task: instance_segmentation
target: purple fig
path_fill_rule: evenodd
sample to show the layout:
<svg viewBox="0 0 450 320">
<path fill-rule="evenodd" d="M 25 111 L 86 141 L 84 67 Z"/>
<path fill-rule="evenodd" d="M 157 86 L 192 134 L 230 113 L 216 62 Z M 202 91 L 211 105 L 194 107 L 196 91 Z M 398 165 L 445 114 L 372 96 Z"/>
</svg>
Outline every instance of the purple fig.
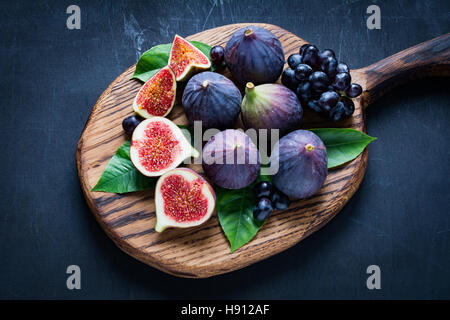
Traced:
<svg viewBox="0 0 450 320">
<path fill-rule="evenodd" d="M 248 82 L 252 82 L 256 84 L 269 83 L 275 82 L 281 74 L 285 62 L 283 48 L 278 38 L 269 31 L 259 27 L 253 26 L 249 26 L 238 30 L 234 33 L 228 42 L 225 49 L 225 61 L 234 78 L 242 85 Z"/>
<path fill-rule="evenodd" d="M 241 110 L 243 122 L 246 128 L 263 129 L 279 129 L 280 136 L 285 134 L 300 127 L 302 119 L 303 111 L 300 103 L 295 93 L 282 85 L 276 84 L 266 84 L 255 86 L 251 83 L 247 83 L 246 90 L 246 94 L 242 102 Z"/>
<path fill-rule="evenodd" d="M 220 132 L 213 136 L 205 145 L 203 149 L 203 162 L 202 164 L 204 172 L 208 178 L 218 186 L 229 189 L 238 189 L 243 188 L 251 184 L 258 176 L 260 169 L 260 157 L 259 152 L 249 136 L 239 130 L 229 129 Z"/>
<path fill-rule="evenodd" d="M 186 115 L 192 127 L 194 121 L 202 121 L 202 125 L 203 129 L 216 128 L 222 130 L 234 126 L 239 115 L 242 96 L 238 88 L 228 79 L 221 74 L 210 72 L 202 72 L 192 77 L 187 84 L 183 93 L 182 102 Z"/>
<path fill-rule="evenodd" d="M 281 191 L 290 197 L 297 199 L 307 198 L 316 193 L 322 186 L 327 176 L 327 160 L 326 147 L 318 136 L 310 131 L 304 130 L 297 130 L 290 133 L 279 140 L 275 146 L 270 159 L 271 163 L 271 167 L 276 167 L 278 163 L 278 171 L 272 178 L 273 184 Z"/>
</svg>

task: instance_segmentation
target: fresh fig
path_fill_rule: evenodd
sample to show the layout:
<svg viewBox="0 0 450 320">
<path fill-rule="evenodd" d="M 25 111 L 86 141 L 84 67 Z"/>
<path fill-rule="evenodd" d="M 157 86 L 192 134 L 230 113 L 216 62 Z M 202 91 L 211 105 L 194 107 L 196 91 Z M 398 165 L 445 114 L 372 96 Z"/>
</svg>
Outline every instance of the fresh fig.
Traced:
<svg viewBox="0 0 450 320">
<path fill-rule="evenodd" d="M 241 110 L 243 123 L 246 128 L 263 129 L 279 129 L 280 136 L 300 127 L 303 114 L 303 109 L 295 93 L 286 87 L 278 84 L 263 84 L 255 87 L 250 81 L 246 86 L 245 90 L 246 94 L 242 102 Z"/>
<path fill-rule="evenodd" d="M 182 101 L 186 115 L 191 125 L 196 121 L 202 121 L 202 126 L 204 129 L 215 128 L 222 130 L 228 128 L 234 127 L 240 111 L 240 105 L 242 100 L 242 96 L 238 88 L 228 79 L 220 74 L 212 72 L 202 72 L 192 77 L 187 84 L 183 94 Z"/>
<path fill-rule="evenodd" d="M 256 84 L 269 83 L 275 82 L 281 74 L 285 62 L 283 49 L 281 44 L 277 37 L 267 30 L 256 26 L 249 26 L 238 30 L 234 33 L 228 42 L 225 49 L 225 61 L 234 78 L 242 85 L 248 82 L 252 82 Z"/>
<path fill-rule="evenodd" d="M 316 193 L 322 186 L 327 176 L 327 160 L 326 147 L 318 136 L 310 131 L 304 130 L 297 130 L 290 133 L 279 140 L 275 146 L 270 158 L 271 166 L 275 166 L 278 162 L 278 172 L 272 177 L 272 181 L 277 188 L 288 196 L 296 199 L 300 199 L 309 197 Z"/>
<path fill-rule="evenodd" d="M 201 51 L 193 45 L 188 41 L 176 34 L 172 44 L 172 45 L 168 64 L 175 74 L 176 78 L 176 81 L 182 81 L 186 79 L 196 71 L 207 70 L 211 67 L 211 63 L 207 56 Z"/>
<path fill-rule="evenodd" d="M 207 221 L 211 216 L 215 207 L 215 194 L 213 189 L 207 181 L 193 170 L 186 168 L 177 168 L 164 173 L 158 180 L 155 191 L 156 221 L 155 230 L 161 232 L 168 227 L 173 227 L 184 228 L 197 226 Z"/>
<path fill-rule="evenodd" d="M 203 149 L 203 161 L 202 163 L 204 171 L 207 177 L 218 186 L 229 189 L 238 189 L 243 188 L 251 184 L 258 176 L 260 169 L 260 156 L 259 152 L 249 136 L 239 130 L 229 129 L 220 132 L 213 136 L 205 145 Z"/>
<path fill-rule="evenodd" d="M 199 157 L 198 151 L 194 149 L 184 136 L 180 128 L 171 121 L 166 118 L 160 117 L 153 117 L 141 122 L 133 132 L 130 150 L 130 158 L 135 167 L 143 174 L 147 176 L 159 176 L 170 170 L 175 168 L 188 157 Z"/>
<path fill-rule="evenodd" d="M 133 103 L 133 108 L 135 112 L 144 118 L 149 118 L 153 116 L 159 116 L 164 117 L 172 110 L 176 97 L 176 84 L 175 75 L 171 69 L 167 66 L 163 68 L 145 83 L 136 96 Z"/>
</svg>

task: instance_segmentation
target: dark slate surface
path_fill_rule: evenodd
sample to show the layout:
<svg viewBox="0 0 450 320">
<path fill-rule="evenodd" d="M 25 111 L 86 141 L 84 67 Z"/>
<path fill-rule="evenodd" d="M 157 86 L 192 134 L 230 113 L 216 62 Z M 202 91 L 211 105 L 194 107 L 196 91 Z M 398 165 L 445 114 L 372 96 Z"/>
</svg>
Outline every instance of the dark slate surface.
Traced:
<svg viewBox="0 0 450 320">
<path fill-rule="evenodd" d="M 368 109 L 368 132 L 379 139 L 371 145 L 367 173 L 360 189 L 338 216 L 324 228 L 296 246 L 272 258 L 236 272 L 203 280 L 179 279 L 150 268 L 123 253 L 112 243 L 93 218 L 83 198 L 76 173 L 75 156 L 76 143 L 91 109 L 102 92 L 112 80 L 136 61 L 139 55 L 152 45 L 170 42 L 175 32 L 185 36 L 213 27 L 236 22 L 264 22 L 278 25 L 299 35 L 322 48 L 334 48 L 340 58 L 355 68 L 364 66 L 418 43 L 450 31 L 449 1 L 221 1 L 190 2 L 166 0 L 159 1 L 75 1 L 81 8 L 81 30 L 67 30 L 65 9 L 74 1 L 1 1 L 0 6 L 1 19 L 0 76 L 1 103 L 0 132 L 1 141 L 0 168 L 0 298 L 225 298 L 376 298 L 450 298 L 449 135 L 449 79 L 438 79 L 418 81 L 398 88 Z M 82 271 L 82 289 L 70 291 L 66 287 L 66 266 L 78 264 Z M 382 30 L 366 29 L 366 7 L 373 3 L 381 6 Z M 382 290 L 366 289 L 366 267 L 372 264 L 380 265 Z"/>
</svg>

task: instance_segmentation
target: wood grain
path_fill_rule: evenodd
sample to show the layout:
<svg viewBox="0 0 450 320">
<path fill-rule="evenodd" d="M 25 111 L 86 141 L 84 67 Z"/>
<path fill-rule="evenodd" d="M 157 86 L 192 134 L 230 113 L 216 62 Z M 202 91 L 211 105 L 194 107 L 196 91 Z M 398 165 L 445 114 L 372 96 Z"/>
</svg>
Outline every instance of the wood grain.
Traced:
<svg viewBox="0 0 450 320">
<path fill-rule="evenodd" d="M 79 141 L 76 154 L 79 178 L 87 202 L 97 220 L 108 235 L 122 250 L 144 263 L 168 273 L 181 277 L 202 278 L 224 273 L 239 269 L 278 253 L 294 245 L 326 224 L 338 213 L 359 187 L 365 172 L 368 154 L 367 149 L 355 160 L 335 170 L 330 170 L 325 184 L 319 193 L 309 199 L 294 201 L 287 210 L 275 212 L 261 229 L 253 240 L 231 254 L 229 244 L 220 227 L 217 216 L 213 216 L 208 222 L 198 227 L 189 229 L 168 229 L 161 234 L 154 232 L 155 219 L 153 190 L 144 191 L 122 195 L 89 191 L 97 182 L 106 164 L 119 146 L 126 140 L 121 125 L 123 118 L 132 114 L 132 102 L 142 83 L 136 80 L 129 80 L 136 66 L 132 66 L 111 83 L 98 100 L 94 107 Z M 366 132 L 365 119 L 361 103 L 367 104 L 384 90 L 380 87 L 384 80 L 380 75 L 385 75 L 386 70 L 380 71 L 375 64 L 366 68 L 352 71 L 353 81 L 361 84 L 365 90 L 363 95 L 355 101 L 356 110 L 352 118 L 337 125 L 341 127 L 350 127 Z M 188 37 L 188 39 L 202 41 L 211 45 L 225 45 L 230 36 L 237 30 L 250 24 L 234 24 L 208 30 Z M 279 38 L 285 51 L 286 58 L 300 47 L 305 41 L 291 33 L 276 26 L 265 24 L 253 24 L 268 29 Z M 305 128 L 336 126 L 306 111 L 304 124 Z M 188 124 L 178 97 L 177 104 L 167 117 L 179 124 Z M 444 55 L 447 59 L 442 72 L 448 75 L 448 39 Z M 410 70 L 401 63 L 397 70 L 399 75 Z M 202 174 L 201 165 L 190 165 L 192 169 Z"/>
</svg>

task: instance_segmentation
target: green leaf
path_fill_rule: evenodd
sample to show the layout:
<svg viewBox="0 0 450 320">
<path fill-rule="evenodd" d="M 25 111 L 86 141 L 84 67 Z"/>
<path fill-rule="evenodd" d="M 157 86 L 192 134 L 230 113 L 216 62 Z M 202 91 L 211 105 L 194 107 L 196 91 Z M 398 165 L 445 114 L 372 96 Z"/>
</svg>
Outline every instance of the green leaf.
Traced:
<svg viewBox="0 0 450 320">
<path fill-rule="evenodd" d="M 152 188 L 155 184 L 155 179 L 143 175 L 135 168 L 130 159 L 129 151 L 131 143 L 128 141 L 119 147 L 114 156 L 109 160 L 97 184 L 93 187 L 91 191 L 101 191 L 115 193 L 124 193 L 138 191 Z"/>
<path fill-rule="evenodd" d="M 313 133 L 317 134 L 324 143 L 326 147 L 328 162 L 328 168 L 333 168 L 345 163 L 356 158 L 365 148 L 368 144 L 377 139 L 360 131 L 348 128 L 321 128 L 317 129 L 310 129 Z"/>
<path fill-rule="evenodd" d="M 245 188 L 233 190 L 229 190 L 218 187 L 216 189 L 216 205 L 219 221 L 224 232 L 230 243 L 231 251 L 232 252 L 249 242 L 256 234 L 264 222 L 257 222 L 253 217 L 253 207 L 256 201 L 252 190 L 253 184 Z"/>
<path fill-rule="evenodd" d="M 135 78 L 145 82 L 147 81 L 162 68 L 168 64 L 168 61 L 172 44 L 163 44 L 155 46 L 143 53 L 136 65 L 135 71 L 131 79 Z M 196 41 L 189 41 L 201 51 L 210 59 L 209 53 L 211 48 L 210 46 L 204 43 Z"/>
</svg>

